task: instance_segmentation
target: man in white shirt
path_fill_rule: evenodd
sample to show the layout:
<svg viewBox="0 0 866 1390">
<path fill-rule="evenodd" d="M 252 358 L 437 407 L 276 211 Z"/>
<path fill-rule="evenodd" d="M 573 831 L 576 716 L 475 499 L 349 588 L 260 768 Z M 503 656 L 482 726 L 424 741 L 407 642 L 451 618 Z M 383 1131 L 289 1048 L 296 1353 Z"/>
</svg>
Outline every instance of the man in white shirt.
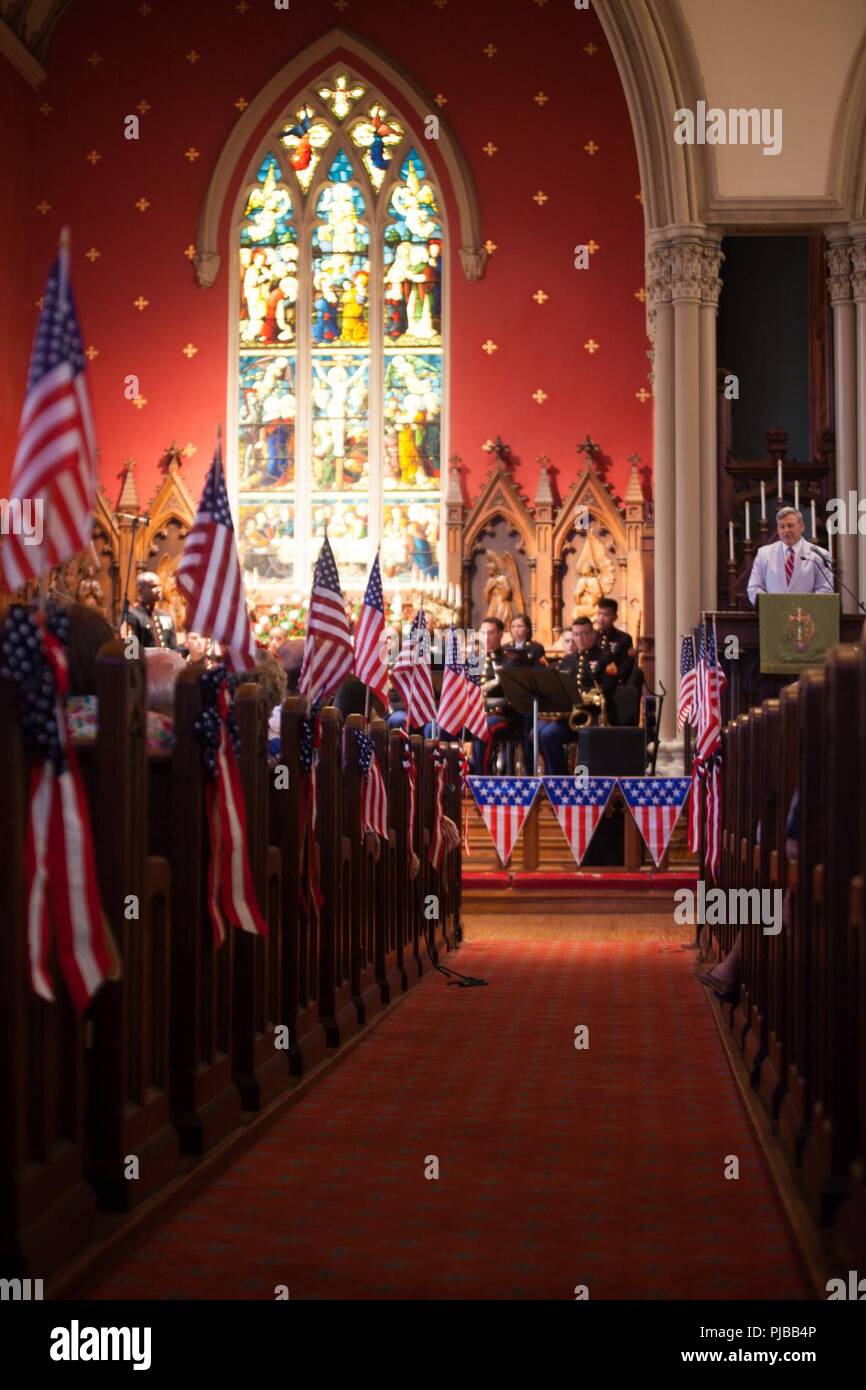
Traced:
<svg viewBox="0 0 866 1390">
<path fill-rule="evenodd" d="M 747 589 L 749 599 L 754 606 L 759 593 L 830 593 L 834 592 L 832 563 L 827 552 L 804 539 L 805 526 L 802 514 L 793 507 L 785 506 L 776 513 L 776 523 L 778 540 L 757 550 Z"/>
</svg>

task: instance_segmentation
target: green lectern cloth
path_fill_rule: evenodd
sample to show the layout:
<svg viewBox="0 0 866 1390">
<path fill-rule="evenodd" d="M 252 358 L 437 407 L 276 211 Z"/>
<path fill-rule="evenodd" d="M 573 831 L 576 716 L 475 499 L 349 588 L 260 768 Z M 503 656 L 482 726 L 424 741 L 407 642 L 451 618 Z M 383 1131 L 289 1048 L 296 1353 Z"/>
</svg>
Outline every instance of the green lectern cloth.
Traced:
<svg viewBox="0 0 866 1390">
<path fill-rule="evenodd" d="M 758 601 L 760 651 L 760 670 L 762 674 L 796 674 L 807 668 L 823 665 L 827 650 L 839 642 L 840 618 L 840 600 L 838 594 L 760 594 Z"/>
</svg>

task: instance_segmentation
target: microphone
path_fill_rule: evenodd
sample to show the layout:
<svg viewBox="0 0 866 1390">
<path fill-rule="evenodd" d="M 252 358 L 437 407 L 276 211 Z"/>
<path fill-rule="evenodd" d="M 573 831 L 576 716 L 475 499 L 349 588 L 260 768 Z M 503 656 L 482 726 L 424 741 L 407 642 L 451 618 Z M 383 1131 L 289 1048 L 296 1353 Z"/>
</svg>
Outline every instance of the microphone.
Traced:
<svg viewBox="0 0 866 1390">
<path fill-rule="evenodd" d="M 149 523 L 150 519 L 148 514 L 139 515 L 123 512 L 116 512 L 115 514 L 118 518 L 145 524 Z"/>
</svg>

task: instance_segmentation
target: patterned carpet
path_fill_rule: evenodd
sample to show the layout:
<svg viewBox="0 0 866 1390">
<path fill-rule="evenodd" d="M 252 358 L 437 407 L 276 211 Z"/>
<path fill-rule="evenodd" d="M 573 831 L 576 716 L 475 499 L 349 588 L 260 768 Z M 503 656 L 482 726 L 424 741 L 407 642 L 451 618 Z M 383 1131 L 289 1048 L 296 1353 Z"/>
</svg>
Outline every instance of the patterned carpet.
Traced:
<svg viewBox="0 0 866 1390">
<path fill-rule="evenodd" d="M 488 979 L 488 988 L 449 988 L 440 975 L 429 977 L 259 1143 L 101 1283 L 96 1298 L 273 1298 L 275 1285 L 287 1285 L 291 1299 L 574 1299 L 575 1285 L 587 1285 L 591 1299 L 795 1299 L 808 1297 L 808 1285 L 730 1075 L 703 992 L 693 980 L 694 957 L 677 946 L 657 942 L 579 943 L 475 940 L 451 960 L 459 970 Z M 727 1155 L 739 1157 L 739 1181 L 723 1177 Z M 576 1026 L 589 1027 L 589 1051 L 574 1048 Z M 425 1161 L 438 1157 L 439 1180 L 425 1179 Z"/>
</svg>

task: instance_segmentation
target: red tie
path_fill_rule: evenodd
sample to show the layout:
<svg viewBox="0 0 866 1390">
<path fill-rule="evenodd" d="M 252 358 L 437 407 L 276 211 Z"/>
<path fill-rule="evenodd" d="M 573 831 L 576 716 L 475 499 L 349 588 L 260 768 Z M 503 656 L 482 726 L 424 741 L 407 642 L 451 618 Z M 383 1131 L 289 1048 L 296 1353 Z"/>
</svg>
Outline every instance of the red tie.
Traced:
<svg viewBox="0 0 866 1390">
<path fill-rule="evenodd" d="M 794 548 L 789 546 L 787 552 L 785 566 L 786 585 L 790 587 L 794 566 Z"/>
</svg>

